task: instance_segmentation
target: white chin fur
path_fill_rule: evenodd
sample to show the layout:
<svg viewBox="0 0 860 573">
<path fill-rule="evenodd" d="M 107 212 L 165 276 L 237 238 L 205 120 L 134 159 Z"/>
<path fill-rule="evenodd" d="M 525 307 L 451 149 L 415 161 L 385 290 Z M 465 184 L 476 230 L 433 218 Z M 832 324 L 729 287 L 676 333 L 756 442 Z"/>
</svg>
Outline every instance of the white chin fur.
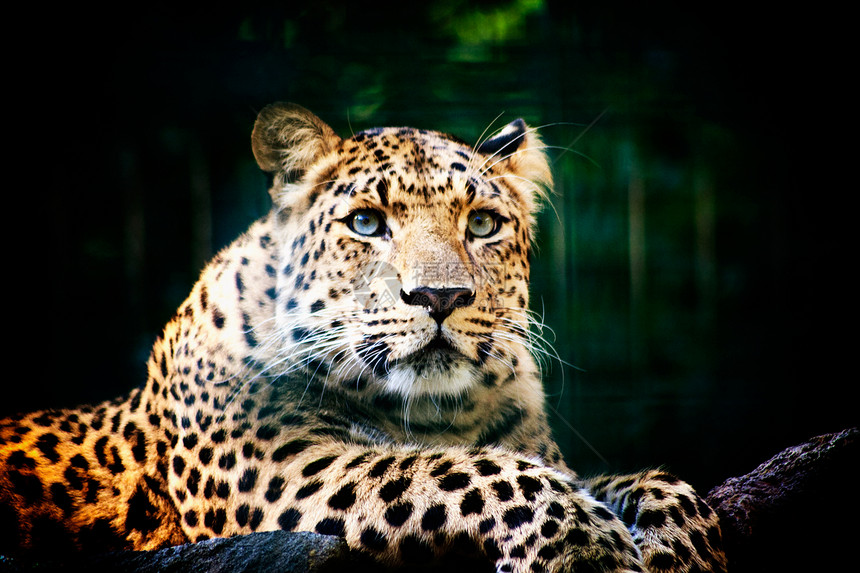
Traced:
<svg viewBox="0 0 860 573">
<path fill-rule="evenodd" d="M 388 392 L 399 394 L 405 397 L 438 396 L 456 396 L 461 394 L 471 387 L 477 379 L 478 373 L 474 366 L 465 361 L 459 361 L 444 368 L 429 368 L 425 365 L 420 373 L 414 368 L 407 364 L 395 364 L 388 373 L 385 382 L 385 387 Z"/>
</svg>

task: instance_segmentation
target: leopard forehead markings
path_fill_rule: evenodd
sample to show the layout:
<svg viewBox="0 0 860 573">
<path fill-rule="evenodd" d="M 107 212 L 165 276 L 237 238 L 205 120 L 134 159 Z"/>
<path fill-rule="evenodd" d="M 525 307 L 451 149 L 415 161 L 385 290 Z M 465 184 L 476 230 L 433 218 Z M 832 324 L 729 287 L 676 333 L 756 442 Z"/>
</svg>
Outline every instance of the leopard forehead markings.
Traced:
<svg viewBox="0 0 860 573">
<path fill-rule="evenodd" d="M 536 135 L 519 119 L 473 149 L 441 133 L 396 128 L 376 129 L 343 140 L 311 112 L 291 104 L 275 104 L 260 112 L 251 140 L 259 167 L 272 175 L 273 209 L 209 263 L 152 349 L 146 383 L 123 398 L 77 409 L 26 413 L 0 421 L 0 554 L 59 554 L 66 550 L 149 550 L 207 538 L 278 529 L 336 535 L 385 564 L 423 563 L 454 550 L 483 555 L 501 571 L 725 571 L 718 518 L 688 485 L 659 470 L 582 480 L 565 465 L 547 422 L 528 315 L 528 248 L 540 187 L 550 185 L 548 164 Z"/>
</svg>

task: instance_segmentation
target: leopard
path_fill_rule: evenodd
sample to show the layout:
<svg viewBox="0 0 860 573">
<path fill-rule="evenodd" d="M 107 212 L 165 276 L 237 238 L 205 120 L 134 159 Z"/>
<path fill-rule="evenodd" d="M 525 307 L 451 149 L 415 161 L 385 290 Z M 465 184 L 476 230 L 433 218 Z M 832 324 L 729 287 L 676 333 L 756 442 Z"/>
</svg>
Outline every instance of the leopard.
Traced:
<svg viewBox="0 0 860 573">
<path fill-rule="evenodd" d="M 264 531 L 311 532 L 343 538 L 348 547 L 384 567 L 431 563 L 451 555 L 476 556 L 498 571 L 723 572 L 727 564 L 717 515 L 687 483 L 660 468 L 627 475 L 581 476 L 567 466 L 549 426 L 535 329 L 541 322 L 529 308 L 529 273 L 538 213 L 553 188 L 548 150 L 537 131 L 520 118 L 472 144 L 444 132 L 404 127 L 373 128 L 343 137 L 313 113 L 294 103 L 273 103 L 259 111 L 251 133 L 252 153 L 268 180 L 272 208 L 237 239 L 215 255 L 152 347 L 145 384 L 116 399 L 72 409 L 49 409 L 14 415 L 0 422 L 0 555 L 79 554 L 96 551 L 144 551 Z"/>
</svg>

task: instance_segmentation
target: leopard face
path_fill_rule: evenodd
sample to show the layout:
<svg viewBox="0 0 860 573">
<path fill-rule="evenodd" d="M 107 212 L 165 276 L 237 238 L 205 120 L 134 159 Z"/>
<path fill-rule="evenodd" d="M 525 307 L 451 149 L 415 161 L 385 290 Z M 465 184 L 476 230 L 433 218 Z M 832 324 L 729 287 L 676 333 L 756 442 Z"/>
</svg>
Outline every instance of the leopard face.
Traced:
<svg viewBox="0 0 860 573">
<path fill-rule="evenodd" d="M 283 231 L 278 281 L 275 337 L 265 345 L 264 363 L 299 365 L 323 375 L 328 384 L 413 398 L 425 396 L 458 396 L 489 379 L 516 373 L 516 365 L 528 362 L 528 256 L 535 208 L 542 186 L 549 182 L 549 171 L 538 140 L 520 119 L 476 148 L 441 133 L 407 128 L 375 129 L 342 139 L 316 124 L 309 139 L 295 142 L 296 121 L 315 121 L 296 106 L 277 106 L 262 113 L 253 137 L 259 163 L 277 173 L 272 195 L 289 219 Z M 288 124 L 293 138 L 289 142 L 278 139 Z"/>
</svg>

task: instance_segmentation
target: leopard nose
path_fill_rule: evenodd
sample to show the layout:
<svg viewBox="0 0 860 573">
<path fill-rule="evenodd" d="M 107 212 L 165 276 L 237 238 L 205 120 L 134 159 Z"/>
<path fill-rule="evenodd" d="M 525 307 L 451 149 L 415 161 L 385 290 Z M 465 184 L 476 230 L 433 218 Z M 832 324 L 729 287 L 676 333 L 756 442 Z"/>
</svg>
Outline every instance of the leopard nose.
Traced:
<svg viewBox="0 0 860 573">
<path fill-rule="evenodd" d="M 440 325 L 452 313 L 454 309 L 471 305 L 475 299 L 475 294 L 471 290 L 462 288 L 443 288 L 439 289 L 424 287 L 418 287 L 407 293 L 401 289 L 400 295 L 402 300 L 410 305 L 421 306 L 429 309 L 431 317 Z"/>
</svg>

